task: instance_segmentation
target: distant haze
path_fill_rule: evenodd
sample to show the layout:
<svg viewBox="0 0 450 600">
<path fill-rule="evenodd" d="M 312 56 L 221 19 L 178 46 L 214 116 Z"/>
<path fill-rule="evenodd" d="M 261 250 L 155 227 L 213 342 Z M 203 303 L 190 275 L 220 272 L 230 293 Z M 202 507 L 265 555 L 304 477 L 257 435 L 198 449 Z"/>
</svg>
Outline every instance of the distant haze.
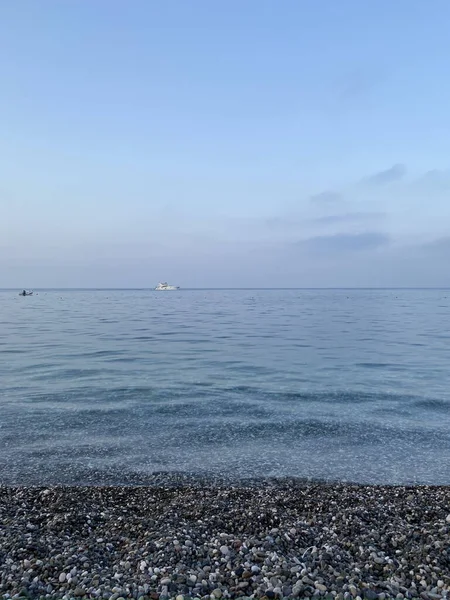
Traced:
<svg viewBox="0 0 450 600">
<path fill-rule="evenodd" d="M 0 5 L 0 53 L 2 134 L 0 138 L 0 287 L 150 287 L 162 280 L 185 287 L 450 286 L 450 115 L 449 38 L 450 5 L 447 1 L 345 2 L 313 2 L 258 0 L 215 2 L 209 0 L 152 2 L 25 0 Z"/>
</svg>

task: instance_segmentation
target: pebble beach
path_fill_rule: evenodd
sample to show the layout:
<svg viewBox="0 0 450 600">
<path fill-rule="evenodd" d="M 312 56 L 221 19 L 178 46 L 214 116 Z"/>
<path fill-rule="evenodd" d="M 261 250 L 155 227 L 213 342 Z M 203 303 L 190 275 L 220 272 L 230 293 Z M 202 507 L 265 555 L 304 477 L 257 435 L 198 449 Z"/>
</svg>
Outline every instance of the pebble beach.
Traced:
<svg viewBox="0 0 450 600">
<path fill-rule="evenodd" d="M 197 598 L 216 600 L 223 598 L 295 598 L 357 599 L 417 598 L 435 600 L 450 597 L 450 487 L 395 487 L 316 483 L 293 480 L 273 480 L 256 483 L 224 484 L 201 481 L 136 487 L 0 487 L 0 598 L 81 598 L 159 600 Z"/>
</svg>

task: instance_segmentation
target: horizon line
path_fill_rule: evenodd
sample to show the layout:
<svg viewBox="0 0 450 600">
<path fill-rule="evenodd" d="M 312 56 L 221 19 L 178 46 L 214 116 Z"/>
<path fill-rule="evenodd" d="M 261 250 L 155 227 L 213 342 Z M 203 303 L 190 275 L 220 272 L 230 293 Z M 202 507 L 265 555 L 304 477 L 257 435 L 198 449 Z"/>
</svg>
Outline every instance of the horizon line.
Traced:
<svg viewBox="0 0 450 600">
<path fill-rule="evenodd" d="M 341 287 L 337 286 L 292 287 L 281 287 L 188 287 L 169 291 L 233 291 L 258 290 L 262 291 L 283 290 L 306 291 L 311 290 L 450 290 L 450 286 L 401 286 L 397 287 L 381 286 L 345 286 Z M 25 289 L 39 291 L 57 291 L 61 290 L 74 291 L 159 291 L 152 287 L 42 287 L 30 288 L 6 287 L 0 289 L 0 291 L 15 291 L 19 289 Z"/>
</svg>

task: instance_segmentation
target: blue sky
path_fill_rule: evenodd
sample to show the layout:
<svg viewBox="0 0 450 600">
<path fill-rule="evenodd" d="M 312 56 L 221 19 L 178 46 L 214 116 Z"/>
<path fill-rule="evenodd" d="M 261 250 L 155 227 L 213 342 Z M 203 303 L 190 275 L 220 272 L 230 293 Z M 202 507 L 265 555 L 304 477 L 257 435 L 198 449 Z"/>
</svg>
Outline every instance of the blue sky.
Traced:
<svg viewBox="0 0 450 600">
<path fill-rule="evenodd" d="M 450 286 L 450 36 L 450 3 L 446 0 L 344 1 L 191 0 L 132 0 L 24 0 L 0 3 L 0 57 L 2 133 L 0 137 L 0 286 L 150 287 L 162 279 L 184 286 Z"/>
</svg>

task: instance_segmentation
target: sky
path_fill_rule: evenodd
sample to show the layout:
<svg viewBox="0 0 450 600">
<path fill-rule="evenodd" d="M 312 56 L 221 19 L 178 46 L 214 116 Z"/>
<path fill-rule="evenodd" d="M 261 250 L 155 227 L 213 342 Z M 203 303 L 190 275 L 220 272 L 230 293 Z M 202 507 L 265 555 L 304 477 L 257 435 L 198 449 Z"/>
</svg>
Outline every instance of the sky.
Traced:
<svg viewBox="0 0 450 600">
<path fill-rule="evenodd" d="M 0 287 L 153 287 L 160 280 L 184 287 L 450 287 L 450 35 L 450 3 L 446 0 L 380 0 L 371 3 L 358 0 L 163 0 L 22 0 L 0 3 Z"/>
</svg>

